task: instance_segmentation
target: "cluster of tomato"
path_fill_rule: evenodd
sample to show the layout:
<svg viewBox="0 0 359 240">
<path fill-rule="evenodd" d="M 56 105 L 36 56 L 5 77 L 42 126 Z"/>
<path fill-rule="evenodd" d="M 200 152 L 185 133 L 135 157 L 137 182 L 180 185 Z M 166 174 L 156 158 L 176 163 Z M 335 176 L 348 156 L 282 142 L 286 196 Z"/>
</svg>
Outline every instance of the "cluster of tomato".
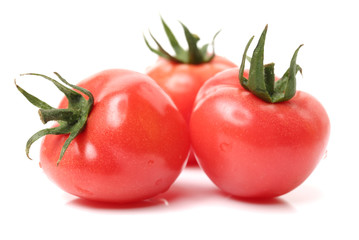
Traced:
<svg viewBox="0 0 359 240">
<path fill-rule="evenodd" d="M 302 69 L 295 63 L 299 48 L 295 51 L 289 68 L 282 78 L 275 78 L 272 64 L 263 65 L 264 44 L 267 28 L 263 31 L 251 58 L 247 57 L 247 50 L 253 38 L 248 42 L 239 68 L 227 59 L 214 54 L 214 50 L 209 53 L 207 44 L 200 48 L 196 45 L 199 39 L 182 24 L 189 48 L 185 50 L 179 44 L 167 24 L 162 20 L 165 31 L 176 54 L 175 57 L 166 52 L 156 39 L 151 35 L 158 48 L 153 48 L 145 38 L 148 48 L 160 56 L 156 64 L 144 74 L 128 70 L 115 69 L 102 71 L 84 80 L 77 85 L 72 85 L 55 72 L 60 81 L 40 74 L 33 74 L 53 82 L 66 96 L 58 108 L 54 108 L 17 86 L 19 90 L 31 103 L 40 108 L 39 112 L 43 122 L 55 121 L 53 128 L 41 130 L 32 136 L 27 143 L 26 150 L 28 155 L 31 144 L 40 138 L 44 137 L 41 147 L 40 164 L 46 174 L 61 188 L 67 192 L 86 199 L 100 201 L 126 203 L 148 199 L 168 190 L 187 164 L 197 164 L 219 188 L 228 193 L 242 198 L 264 198 L 280 196 L 290 191 L 299 185 L 308 177 L 324 154 L 329 137 L 330 123 L 325 109 L 313 96 L 295 89 L 295 75 Z M 246 59 L 251 62 L 250 70 L 245 70 L 244 64 Z"/>
</svg>

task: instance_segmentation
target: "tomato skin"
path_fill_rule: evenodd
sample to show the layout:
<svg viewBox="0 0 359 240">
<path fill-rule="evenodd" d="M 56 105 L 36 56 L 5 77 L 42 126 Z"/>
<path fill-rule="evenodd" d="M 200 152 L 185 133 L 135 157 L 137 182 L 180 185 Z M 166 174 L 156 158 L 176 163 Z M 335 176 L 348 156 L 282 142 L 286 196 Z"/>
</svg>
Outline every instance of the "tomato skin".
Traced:
<svg viewBox="0 0 359 240">
<path fill-rule="evenodd" d="M 298 186 L 309 176 L 325 153 L 329 137 L 330 125 L 328 116 L 322 105 L 313 97 L 305 92 L 297 91 L 296 95 L 289 101 L 273 104 L 265 102 L 246 90 L 239 84 L 238 75 L 239 69 L 235 68 L 223 72 L 206 82 L 198 93 L 191 119 L 190 125 L 191 143 L 200 166 L 217 186 L 225 192 L 235 196 L 247 198 L 269 198 L 282 195 L 292 190 Z"/>
<path fill-rule="evenodd" d="M 175 63 L 160 57 L 154 66 L 150 67 L 147 71 L 147 75 L 154 79 L 160 86 L 172 99 L 188 123 L 192 111 L 193 103 L 198 91 L 203 84 L 203 83 L 216 74 L 226 69 L 236 67 L 236 65 L 228 60 L 220 56 L 215 56 L 210 62 L 197 65 L 191 64 Z"/>
<path fill-rule="evenodd" d="M 146 75 L 126 70 L 116 70 L 103 71 L 83 81 L 78 85 L 91 91 L 95 99 L 94 106 L 89 116 L 85 129 L 72 141 L 59 165 L 55 166 L 62 146 L 68 136 L 63 135 L 47 135 L 43 140 L 40 157 L 41 165 L 45 173 L 61 188 L 67 192 L 83 198 L 100 201 L 125 203 L 147 199 L 165 191 L 170 187 L 182 170 L 188 157 L 190 143 L 186 123 L 172 101 L 155 82 Z M 68 101 L 64 100 L 60 103 L 60 108 L 66 107 Z"/>
<path fill-rule="evenodd" d="M 192 111 L 193 103 L 199 90 L 203 83 L 216 74 L 224 70 L 235 67 L 237 66 L 225 58 L 216 55 L 210 62 L 197 65 L 172 62 L 160 57 L 154 65 L 147 69 L 146 74 L 155 80 L 159 85 L 172 99 L 189 125 L 190 116 Z M 189 164 L 194 164 L 195 160 L 192 155 L 189 160 Z"/>
</svg>

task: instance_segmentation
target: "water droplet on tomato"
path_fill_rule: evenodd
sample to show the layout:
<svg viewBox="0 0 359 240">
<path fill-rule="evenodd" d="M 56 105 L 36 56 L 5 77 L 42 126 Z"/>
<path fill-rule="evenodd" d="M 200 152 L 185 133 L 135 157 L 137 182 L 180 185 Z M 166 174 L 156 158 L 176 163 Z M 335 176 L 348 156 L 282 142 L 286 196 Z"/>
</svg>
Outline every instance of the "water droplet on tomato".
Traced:
<svg viewBox="0 0 359 240">
<path fill-rule="evenodd" d="M 149 160 L 147 163 L 149 164 L 147 165 L 153 165 L 154 163 L 154 161 L 153 160 Z"/>
<path fill-rule="evenodd" d="M 224 143 L 219 144 L 221 145 L 219 146 L 221 151 L 225 152 L 230 151 L 232 147 L 230 143 L 222 142 Z"/>
</svg>

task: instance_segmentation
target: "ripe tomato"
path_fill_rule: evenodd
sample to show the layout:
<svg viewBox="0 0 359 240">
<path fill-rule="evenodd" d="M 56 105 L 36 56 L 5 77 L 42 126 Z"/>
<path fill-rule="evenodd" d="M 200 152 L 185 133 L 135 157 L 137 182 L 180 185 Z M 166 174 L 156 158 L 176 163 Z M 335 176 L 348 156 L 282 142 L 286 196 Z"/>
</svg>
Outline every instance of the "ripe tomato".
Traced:
<svg viewBox="0 0 359 240">
<path fill-rule="evenodd" d="M 237 66 L 225 58 L 216 55 L 210 62 L 197 65 L 192 64 L 176 63 L 160 57 L 156 63 L 156 64 L 147 69 L 147 75 L 154 79 L 159 85 L 172 99 L 189 124 L 190 116 L 192 111 L 193 103 L 198 92 L 203 83 L 216 74 L 224 70 L 235 67 Z"/>
<path fill-rule="evenodd" d="M 329 136 L 329 119 L 323 106 L 312 96 L 302 91 L 297 91 L 296 95 L 289 101 L 275 104 L 269 104 L 258 98 L 243 88 L 238 81 L 238 68 L 228 70 L 217 75 L 205 84 L 199 94 L 205 93 L 195 106 L 190 123 L 191 143 L 200 166 L 214 183 L 225 192 L 242 197 L 275 197 L 288 192 L 298 186 L 310 175 L 325 151 Z"/>
<path fill-rule="evenodd" d="M 325 152 L 329 137 L 330 125 L 328 116 L 322 105 L 312 96 L 304 92 L 294 90 L 294 95 L 290 100 L 274 103 L 269 103 L 261 99 L 240 84 L 239 75 L 252 81 L 258 80 L 256 73 L 263 73 L 263 64 L 258 64 L 258 59 L 253 55 L 251 62 L 251 70 L 243 71 L 244 67 L 231 69 L 218 74 L 203 85 L 198 94 L 191 117 L 190 125 L 191 143 L 199 164 L 208 176 L 219 188 L 228 193 L 239 197 L 254 198 L 262 198 L 275 197 L 286 193 L 297 187 L 310 175 Z M 294 74 L 301 68 L 296 65 L 295 61 L 298 48 L 292 60 L 290 69 L 282 79 L 294 77 L 287 75 L 289 71 Z M 278 97 L 277 92 L 270 97 Z M 275 80 L 273 75 L 267 79 Z M 265 94 L 261 91 L 258 96 Z M 245 51 L 243 60 L 247 56 Z"/>
<path fill-rule="evenodd" d="M 59 165 L 55 164 L 68 135 L 46 135 L 41 145 L 41 165 L 44 172 L 61 188 L 67 192 L 83 198 L 100 201 L 125 203 L 147 199 L 167 190 L 175 180 L 183 168 L 188 157 L 190 143 L 186 123 L 172 101 L 156 83 L 146 75 L 126 70 L 106 70 L 82 81 L 79 86 L 88 90 L 93 94 L 94 100 L 93 108 L 89 115 L 85 128 L 69 145 Z M 66 108 L 69 102 L 65 99 L 60 103 L 60 108 Z"/>
<path fill-rule="evenodd" d="M 193 103 L 198 92 L 203 83 L 216 74 L 226 69 L 236 67 L 236 65 L 227 59 L 223 57 L 215 55 L 214 52 L 212 54 L 208 54 L 207 50 L 208 44 L 201 48 L 197 48 L 198 37 L 190 32 L 187 27 L 182 24 L 189 48 L 185 50 L 179 45 L 173 34 L 167 25 L 162 19 L 163 26 L 175 52 L 176 52 L 176 56 L 172 56 L 163 49 L 156 39 L 151 35 L 158 46 L 158 50 L 153 49 L 146 40 L 149 49 L 160 56 L 156 63 L 148 68 L 146 72 L 148 76 L 154 79 L 159 85 L 172 99 L 189 125 L 190 116 L 192 111 Z M 189 159 L 189 164 L 192 165 L 196 163 L 193 155 L 191 155 Z M 214 42 L 217 33 L 213 39 Z"/>
</svg>

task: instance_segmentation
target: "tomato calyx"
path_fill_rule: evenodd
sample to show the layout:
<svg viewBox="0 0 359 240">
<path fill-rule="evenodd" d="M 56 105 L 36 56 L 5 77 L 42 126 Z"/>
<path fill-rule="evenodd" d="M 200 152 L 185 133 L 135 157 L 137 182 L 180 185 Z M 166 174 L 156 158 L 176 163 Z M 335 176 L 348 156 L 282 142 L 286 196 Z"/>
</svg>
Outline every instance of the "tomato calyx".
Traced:
<svg viewBox="0 0 359 240">
<path fill-rule="evenodd" d="M 296 94 L 296 75 L 298 72 L 302 73 L 302 68 L 296 64 L 297 55 L 299 50 L 303 45 L 301 45 L 295 50 L 288 69 L 278 81 L 275 80 L 274 67 L 274 63 L 263 64 L 264 56 L 264 47 L 268 24 L 263 31 L 256 47 L 254 50 L 251 59 L 247 55 L 248 49 L 254 37 L 253 35 L 246 46 L 242 59 L 239 72 L 239 77 L 240 83 L 244 88 L 263 100 L 270 103 L 276 103 L 290 100 Z M 250 61 L 251 66 L 250 67 L 248 79 L 243 76 L 245 65 L 245 61 L 246 59 Z"/>
<path fill-rule="evenodd" d="M 156 54 L 170 61 L 178 63 L 193 64 L 195 65 L 209 62 L 213 59 L 215 55 L 214 46 L 214 41 L 216 37 L 220 31 L 217 32 L 214 36 L 211 44 L 212 48 L 212 52 L 210 55 L 208 52 L 208 48 L 210 44 L 206 44 L 199 48 L 197 44 L 200 39 L 198 36 L 190 32 L 188 28 L 182 23 L 180 22 L 183 28 L 186 39 L 188 46 L 188 50 L 186 50 L 180 46 L 175 36 L 164 20 L 161 17 L 162 24 L 169 41 L 175 53 L 174 56 L 167 52 L 150 32 L 150 35 L 156 44 L 158 48 L 156 49 L 151 46 L 145 36 L 144 37 L 145 42 L 149 49 Z"/>
<path fill-rule="evenodd" d="M 58 166 L 66 150 L 72 141 L 84 128 L 86 124 L 88 116 L 93 106 L 94 100 L 93 95 L 87 90 L 78 86 L 69 83 L 57 73 L 55 71 L 55 74 L 62 82 L 87 96 L 88 100 L 81 94 L 67 87 L 56 80 L 42 74 L 32 73 L 23 74 L 20 76 L 28 75 L 39 76 L 52 82 L 60 91 L 64 93 L 68 101 L 68 108 L 64 109 L 57 109 L 53 107 L 27 92 L 18 85 L 17 85 L 15 79 L 15 84 L 17 88 L 26 98 L 30 103 L 39 108 L 38 112 L 41 120 L 44 124 L 50 121 L 58 121 L 59 126 L 44 129 L 37 132 L 29 138 L 26 144 L 26 155 L 30 160 L 29 154 L 30 148 L 33 143 L 40 138 L 46 135 L 52 134 L 54 135 L 69 134 L 69 136 L 62 147 L 59 158 L 57 162 Z"/>
</svg>

